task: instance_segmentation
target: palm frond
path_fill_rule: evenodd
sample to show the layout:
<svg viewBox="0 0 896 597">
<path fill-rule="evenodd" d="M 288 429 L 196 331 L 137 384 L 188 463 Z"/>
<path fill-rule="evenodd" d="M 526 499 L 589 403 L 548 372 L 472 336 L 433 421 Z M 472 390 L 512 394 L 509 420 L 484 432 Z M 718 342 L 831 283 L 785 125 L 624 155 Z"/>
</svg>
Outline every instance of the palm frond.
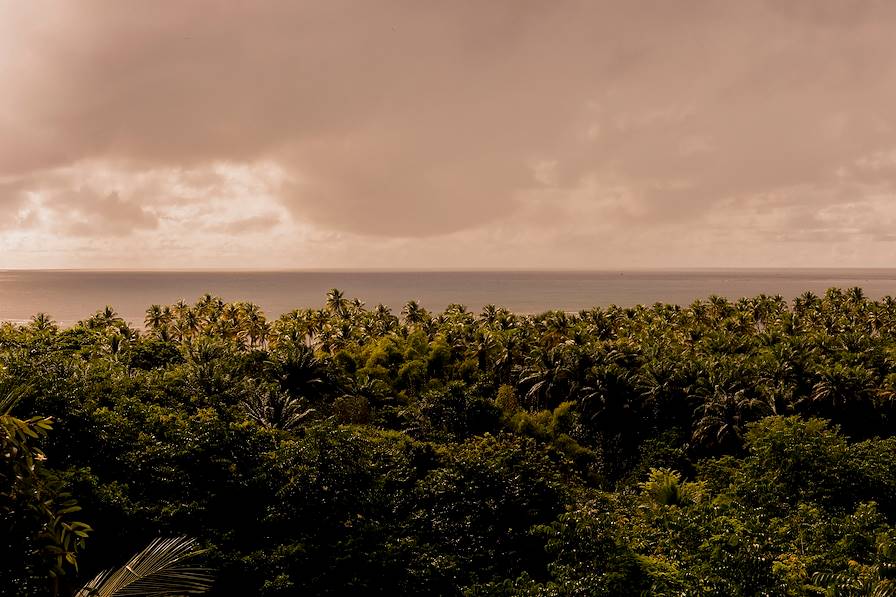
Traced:
<svg viewBox="0 0 896 597">
<path fill-rule="evenodd" d="M 23 389 L 18 389 L 20 390 L 9 392 L 6 396 L 0 397 L 0 415 L 9 415 L 21 398 L 24 391 Z"/>
<path fill-rule="evenodd" d="M 207 592 L 211 587 L 213 579 L 208 569 L 180 565 L 183 560 L 201 553 L 196 547 L 196 540 L 187 537 L 157 538 L 119 569 L 102 572 L 89 582 L 77 593 L 75 597 L 172 597 L 178 595 L 198 594 Z"/>
<path fill-rule="evenodd" d="M 887 579 L 880 582 L 877 586 L 872 594 L 872 597 L 896 597 L 896 581 Z"/>
</svg>

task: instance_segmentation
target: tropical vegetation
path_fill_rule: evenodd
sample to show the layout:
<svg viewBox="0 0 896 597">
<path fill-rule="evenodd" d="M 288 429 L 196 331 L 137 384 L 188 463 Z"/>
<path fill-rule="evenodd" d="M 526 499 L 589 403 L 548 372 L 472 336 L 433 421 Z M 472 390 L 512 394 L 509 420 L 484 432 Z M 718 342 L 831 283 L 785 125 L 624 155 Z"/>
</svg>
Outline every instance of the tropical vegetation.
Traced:
<svg viewBox="0 0 896 597">
<path fill-rule="evenodd" d="M 894 595 L 896 587 L 896 299 L 871 300 L 855 288 L 796 297 L 760 296 L 732 301 L 716 296 L 685 306 L 662 304 L 524 315 L 488 304 L 479 314 L 455 304 L 436 314 L 412 300 L 397 314 L 382 304 L 372 308 L 333 289 L 322 308 L 298 309 L 270 321 L 258 305 L 204 295 L 197 302 L 150 306 L 142 326 L 126 322 L 109 307 L 68 328 L 39 313 L 29 323 L 0 325 L 0 503 L 0 593 L 11 595 L 145 594 L 184 594 L 209 588 L 211 595 L 439 594 L 444 595 Z M 122 571 L 130 568 L 151 579 L 138 581 Z"/>
</svg>

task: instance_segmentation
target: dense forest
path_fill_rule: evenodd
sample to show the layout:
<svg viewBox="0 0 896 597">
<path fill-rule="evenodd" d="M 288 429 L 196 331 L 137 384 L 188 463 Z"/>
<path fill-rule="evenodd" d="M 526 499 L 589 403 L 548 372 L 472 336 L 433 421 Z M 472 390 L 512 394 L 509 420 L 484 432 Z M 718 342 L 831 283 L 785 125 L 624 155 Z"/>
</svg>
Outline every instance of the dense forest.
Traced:
<svg viewBox="0 0 896 597">
<path fill-rule="evenodd" d="M 371 309 L 333 289 L 322 309 L 300 309 L 268 321 L 258 306 L 203 296 L 194 304 L 152 305 L 138 330 L 108 308 L 66 329 L 39 313 L 28 324 L 2 324 L 0 337 L 0 594 L 72 596 L 100 571 L 118 567 L 156 538 L 191 537 L 202 551 L 189 561 L 213 574 L 212 595 L 438 594 L 443 595 L 896 595 L 896 299 L 870 300 L 855 288 L 795 298 L 761 296 L 733 301 L 714 296 L 685 307 L 664 304 L 523 315 L 490 305 L 477 314 L 458 304 L 432 314 L 412 300 L 398 314 L 381 305 Z"/>
</svg>

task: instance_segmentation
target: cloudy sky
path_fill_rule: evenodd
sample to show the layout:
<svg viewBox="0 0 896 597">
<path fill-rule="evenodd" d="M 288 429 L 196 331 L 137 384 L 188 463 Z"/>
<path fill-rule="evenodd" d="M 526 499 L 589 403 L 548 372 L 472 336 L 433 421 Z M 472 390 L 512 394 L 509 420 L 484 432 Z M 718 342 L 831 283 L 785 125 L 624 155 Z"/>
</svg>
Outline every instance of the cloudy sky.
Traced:
<svg viewBox="0 0 896 597">
<path fill-rule="evenodd" d="M 473 267 L 583 268 L 763 266 L 896 266 L 896 3 L 813 0 L 730 2 L 469 1 L 167 2 L 0 0 L 0 267 L 464 268 Z"/>
</svg>

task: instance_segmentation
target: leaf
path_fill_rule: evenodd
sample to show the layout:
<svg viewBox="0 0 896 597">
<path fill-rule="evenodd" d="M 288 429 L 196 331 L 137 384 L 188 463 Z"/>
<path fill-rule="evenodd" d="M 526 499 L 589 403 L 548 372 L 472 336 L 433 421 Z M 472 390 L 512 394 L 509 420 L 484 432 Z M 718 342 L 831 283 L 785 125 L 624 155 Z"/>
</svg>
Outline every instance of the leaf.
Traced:
<svg viewBox="0 0 896 597">
<path fill-rule="evenodd" d="M 159 597 L 206 593 L 211 587 L 213 580 L 207 569 L 186 567 L 178 565 L 184 560 L 202 553 L 196 549 L 196 540 L 185 537 L 167 538 L 157 538 L 121 568 L 100 573 L 80 590 L 75 597 Z"/>
</svg>

